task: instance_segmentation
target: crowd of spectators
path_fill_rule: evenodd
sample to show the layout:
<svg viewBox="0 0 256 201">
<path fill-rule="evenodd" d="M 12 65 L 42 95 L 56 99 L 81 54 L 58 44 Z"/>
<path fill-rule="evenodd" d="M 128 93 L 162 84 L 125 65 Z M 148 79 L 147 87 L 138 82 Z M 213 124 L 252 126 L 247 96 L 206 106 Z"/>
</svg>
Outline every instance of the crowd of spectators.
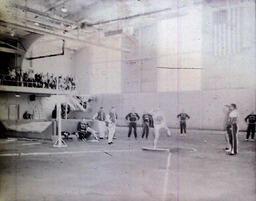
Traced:
<svg viewBox="0 0 256 201">
<path fill-rule="evenodd" d="M 29 87 L 40 88 L 57 89 L 62 90 L 75 90 L 76 88 L 76 84 L 74 78 L 70 76 L 65 76 L 61 75 L 57 76 L 52 73 L 52 74 L 48 73 L 44 74 L 45 73 L 35 73 L 32 69 L 26 70 L 28 71 L 23 71 L 13 68 L 9 68 L 7 73 L 3 74 L 0 74 L 0 85 L 17 86 Z"/>
</svg>

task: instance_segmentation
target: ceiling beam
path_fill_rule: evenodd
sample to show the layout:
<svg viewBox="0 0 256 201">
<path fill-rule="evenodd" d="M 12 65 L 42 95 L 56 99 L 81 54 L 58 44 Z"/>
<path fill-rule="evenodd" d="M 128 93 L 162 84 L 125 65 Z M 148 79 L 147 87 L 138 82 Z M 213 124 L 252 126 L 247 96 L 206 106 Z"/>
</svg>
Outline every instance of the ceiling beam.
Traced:
<svg viewBox="0 0 256 201">
<path fill-rule="evenodd" d="M 22 5 L 15 4 L 15 8 L 23 10 L 26 12 L 29 12 L 39 16 L 42 17 L 48 18 L 50 20 L 60 23 L 64 23 L 72 25 L 76 25 L 77 24 L 72 21 L 61 19 L 55 18 L 44 12 L 42 12 L 38 10 L 33 9 L 25 6 L 20 6 Z"/>
<path fill-rule="evenodd" d="M 14 54 L 22 55 L 23 54 L 19 51 L 15 49 L 5 47 L 1 47 L 0 45 L 0 52 L 2 52 Z"/>
<path fill-rule="evenodd" d="M 6 42 L 2 41 L 0 41 L 0 44 L 8 46 L 16 50 L 21 52 L 25 52 L 25 50 L 21 49 Z"/>
<path fill-rule="evenodd" d="M 158 10 L 142 13 L 137 14 L 123 17 L 107 20 L 101 21 L 94 23 L 88 24 L 88 26 L 92 26 L 106 24 L 118 21 L 122 21 L 131 19 L 139 17 L 151 15 L 163 12 L 172 11 L 173 11 L 173 8 L 169 7 L 167 8 L 166 8 Z"/>
<path fill-rule="evenodd" d="M 106 45 L 99 43 L 93 42 L 83 39 L 72 36 L 70 36 L 54 32 L 54 31 L 47 30 L 43 30 L 38 28 L 31 27 L 24 25 L 18 24 L 13 22 L 9 22 L 1 20 L 0 21 L 0 25 L 8 26 L 12 28 L 17 28 L 28 31 L 40 34 L 46 35 L 50 35 L 54 36 L 58 38 L 72 40 L 78 42 L 80 42 L 84 44 L 93 46 L 100 47 L 117 51 L 126 52 L 130 52 L 130 49 L 118 48 Z"/>
<path fill-rule="evenodd" d="M 51 7 L 44 11 L 46 13 L 53 10 L 53 9 L 57 10 L 55 9 L 58 8 L 68 2 L 72 0 L 59 0 L 57 1 L 53 4 L 52 3 Z"/>
</svg>

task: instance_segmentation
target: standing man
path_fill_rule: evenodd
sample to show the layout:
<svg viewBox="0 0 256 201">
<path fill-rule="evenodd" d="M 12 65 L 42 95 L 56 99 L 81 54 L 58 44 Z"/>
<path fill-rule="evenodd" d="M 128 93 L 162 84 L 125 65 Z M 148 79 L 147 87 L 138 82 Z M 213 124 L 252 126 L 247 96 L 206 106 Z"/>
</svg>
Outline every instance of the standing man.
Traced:
<svg viewBox="0 0 256 201">
<path fill-rule="evenodd" d="M 166 130 L 168 136 L 170 137 L 171 135 L 171 133 L 169 129 L 166 124 L 165 118 L 163 114 L 160 110 L 160 108 L 158 108 L 152 111 L 153 115 L 154 127 L 154 141 L 153 146 L 154 144 L 154 148 L 155 150 L 158 142 L 158 140 L 160 136 L 160 130 L 162 129 Z"/>
<path fill-rule="evenodd" d="M 118 117 L 115 111 L 115 107 L 113 105 L 109 113 L 106 118 L 107 120 L 108 136 L 108 144 L 113 144 L 113 138 L 115 134 L 116 126 L 117 119 Z"/>
<path fill-rule="evenodd" d="M 186 120 L 191 118 L 190 117 L 190 116 L 184 112 L 184 110 L 181 111 L 183 112 L 179 114 L 178 113 L 177 118 L 179 118 L 180 122 L 180 134 L 182 135 L 184 131 L 185 136 L 186 134 Z"/>
<path fill-rule="evenodd" d="M 152 127 L 153 122 L 152 115 L 147 113 L 144 111 L 144 113 L 142 117 L 143 123 L 143 130 L 142 137 L 143 139 L 145 135 L 147 140 L 148 139 L 149 129 L 150 125 Z"/>
<path fill-rule="evenodd" d="M 231 127 L 229 125 L 229 115 L 231 111 L 231 106 L 229 105 L 225 105 L 225 111 L 224 109 L 225 115 L 225 119 L 224 126 L 225 134 L 226 146 L 225 150 L 227 151 L 231 150 L 231 129 L 230 129 Z"/>
<path fill-rule="evenodd" d="M 229 150 L 229 155 L 236 155 L 238 152 L 238 146 L 237 148 L 238 142 L 238 137 L 237 137 L 239 129 L 238 126 L 238 119 L 239 115 L 238 113 L 236 104 L 231 104 L 231 108 L 230 106 L 231 111 L 229 115 L 228 126 L 229 131 L 230 135 L 231 143 L 231 150 Z"/>
<path fill-rule="evenodd" d="M 140 117 L 136 112 L 135 114 L 135 110 L 136 109 L 132 108 L 131 112 L 124 118 L 129 121 L 129 127 L 128 138 L 130 138 L 132 130 L 133 128 L 134 132 L 134 136 L 136 140 L 137 138 L 137 123 L 136 123 L 140 118 Z"/>
<path fill-rule="evenodd" d="M 97 120 L 98 124 L 99 134 L 99 138 L 101 139 L 105 139 L 103 138 L 107 136 L 105 136 L 106 126 L 105 122 L 106 120 L 106 115 L 104 111 L 104 108 L 102 107 L 101 106 L 99 110 L 93 117 L 93 119 Z"/>
<path fill-rule="evenodd" d="M 253 110 L 252 113 L 248 115 L 245 119 L 245 123 L 246 121 L 248 125 L 247 130 L 246 141 L 248 141 L 250 136 L 251 136 L 251 141 L 254 141 L 255 132 L 256 122 L 256 115 Z"/>
</svg>

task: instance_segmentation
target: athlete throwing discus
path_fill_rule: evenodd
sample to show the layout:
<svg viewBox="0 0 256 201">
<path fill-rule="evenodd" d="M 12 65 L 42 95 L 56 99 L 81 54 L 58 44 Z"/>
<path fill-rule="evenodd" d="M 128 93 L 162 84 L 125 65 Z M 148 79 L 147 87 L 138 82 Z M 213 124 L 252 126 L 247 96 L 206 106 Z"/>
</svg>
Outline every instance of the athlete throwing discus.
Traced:
<svg viewBox="0 0 256 201">
<path fill-rule="evenodd" d="M 160 132 L 161 130 L 165 130 L 166 131 L 168 136 L 171 136 L 171 133 L 169 129 L 166 124 L 165 118 L 163 114 L 160 110 L 160 108 L 156 108 L 158 109 L 153 110 L 152 114 L 154 123 L 154 141 L 153 146 L 154 144 L 154 148 L 155 150 L 160 136 Z"/>
</svg>

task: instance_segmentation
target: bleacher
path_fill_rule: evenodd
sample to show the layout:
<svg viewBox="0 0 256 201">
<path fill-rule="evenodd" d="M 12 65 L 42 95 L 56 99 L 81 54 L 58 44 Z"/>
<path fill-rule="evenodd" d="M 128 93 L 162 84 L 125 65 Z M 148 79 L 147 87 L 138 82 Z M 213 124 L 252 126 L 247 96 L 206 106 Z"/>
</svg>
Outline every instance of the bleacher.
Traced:
<svg viewBox="0 0 256 201">
<path fill-rule="evenodd" d="M 31 74 L 30 72 L 26 72 L 22 73 L 23 72 L 11 70 L 8 74 L 0 74 L 0 91 L 7 92 L 23 93 L 42 94 L 47 94 L 51 95 L 58 94 L 75 94 L 76 92 L 76 82 L 75 84 L 74 78 L 67 76 L 65 77 L 61 76 L 57 76 L 45 74 L 45 75 L 37 73 L 35 74 Z"/>
</svg>

